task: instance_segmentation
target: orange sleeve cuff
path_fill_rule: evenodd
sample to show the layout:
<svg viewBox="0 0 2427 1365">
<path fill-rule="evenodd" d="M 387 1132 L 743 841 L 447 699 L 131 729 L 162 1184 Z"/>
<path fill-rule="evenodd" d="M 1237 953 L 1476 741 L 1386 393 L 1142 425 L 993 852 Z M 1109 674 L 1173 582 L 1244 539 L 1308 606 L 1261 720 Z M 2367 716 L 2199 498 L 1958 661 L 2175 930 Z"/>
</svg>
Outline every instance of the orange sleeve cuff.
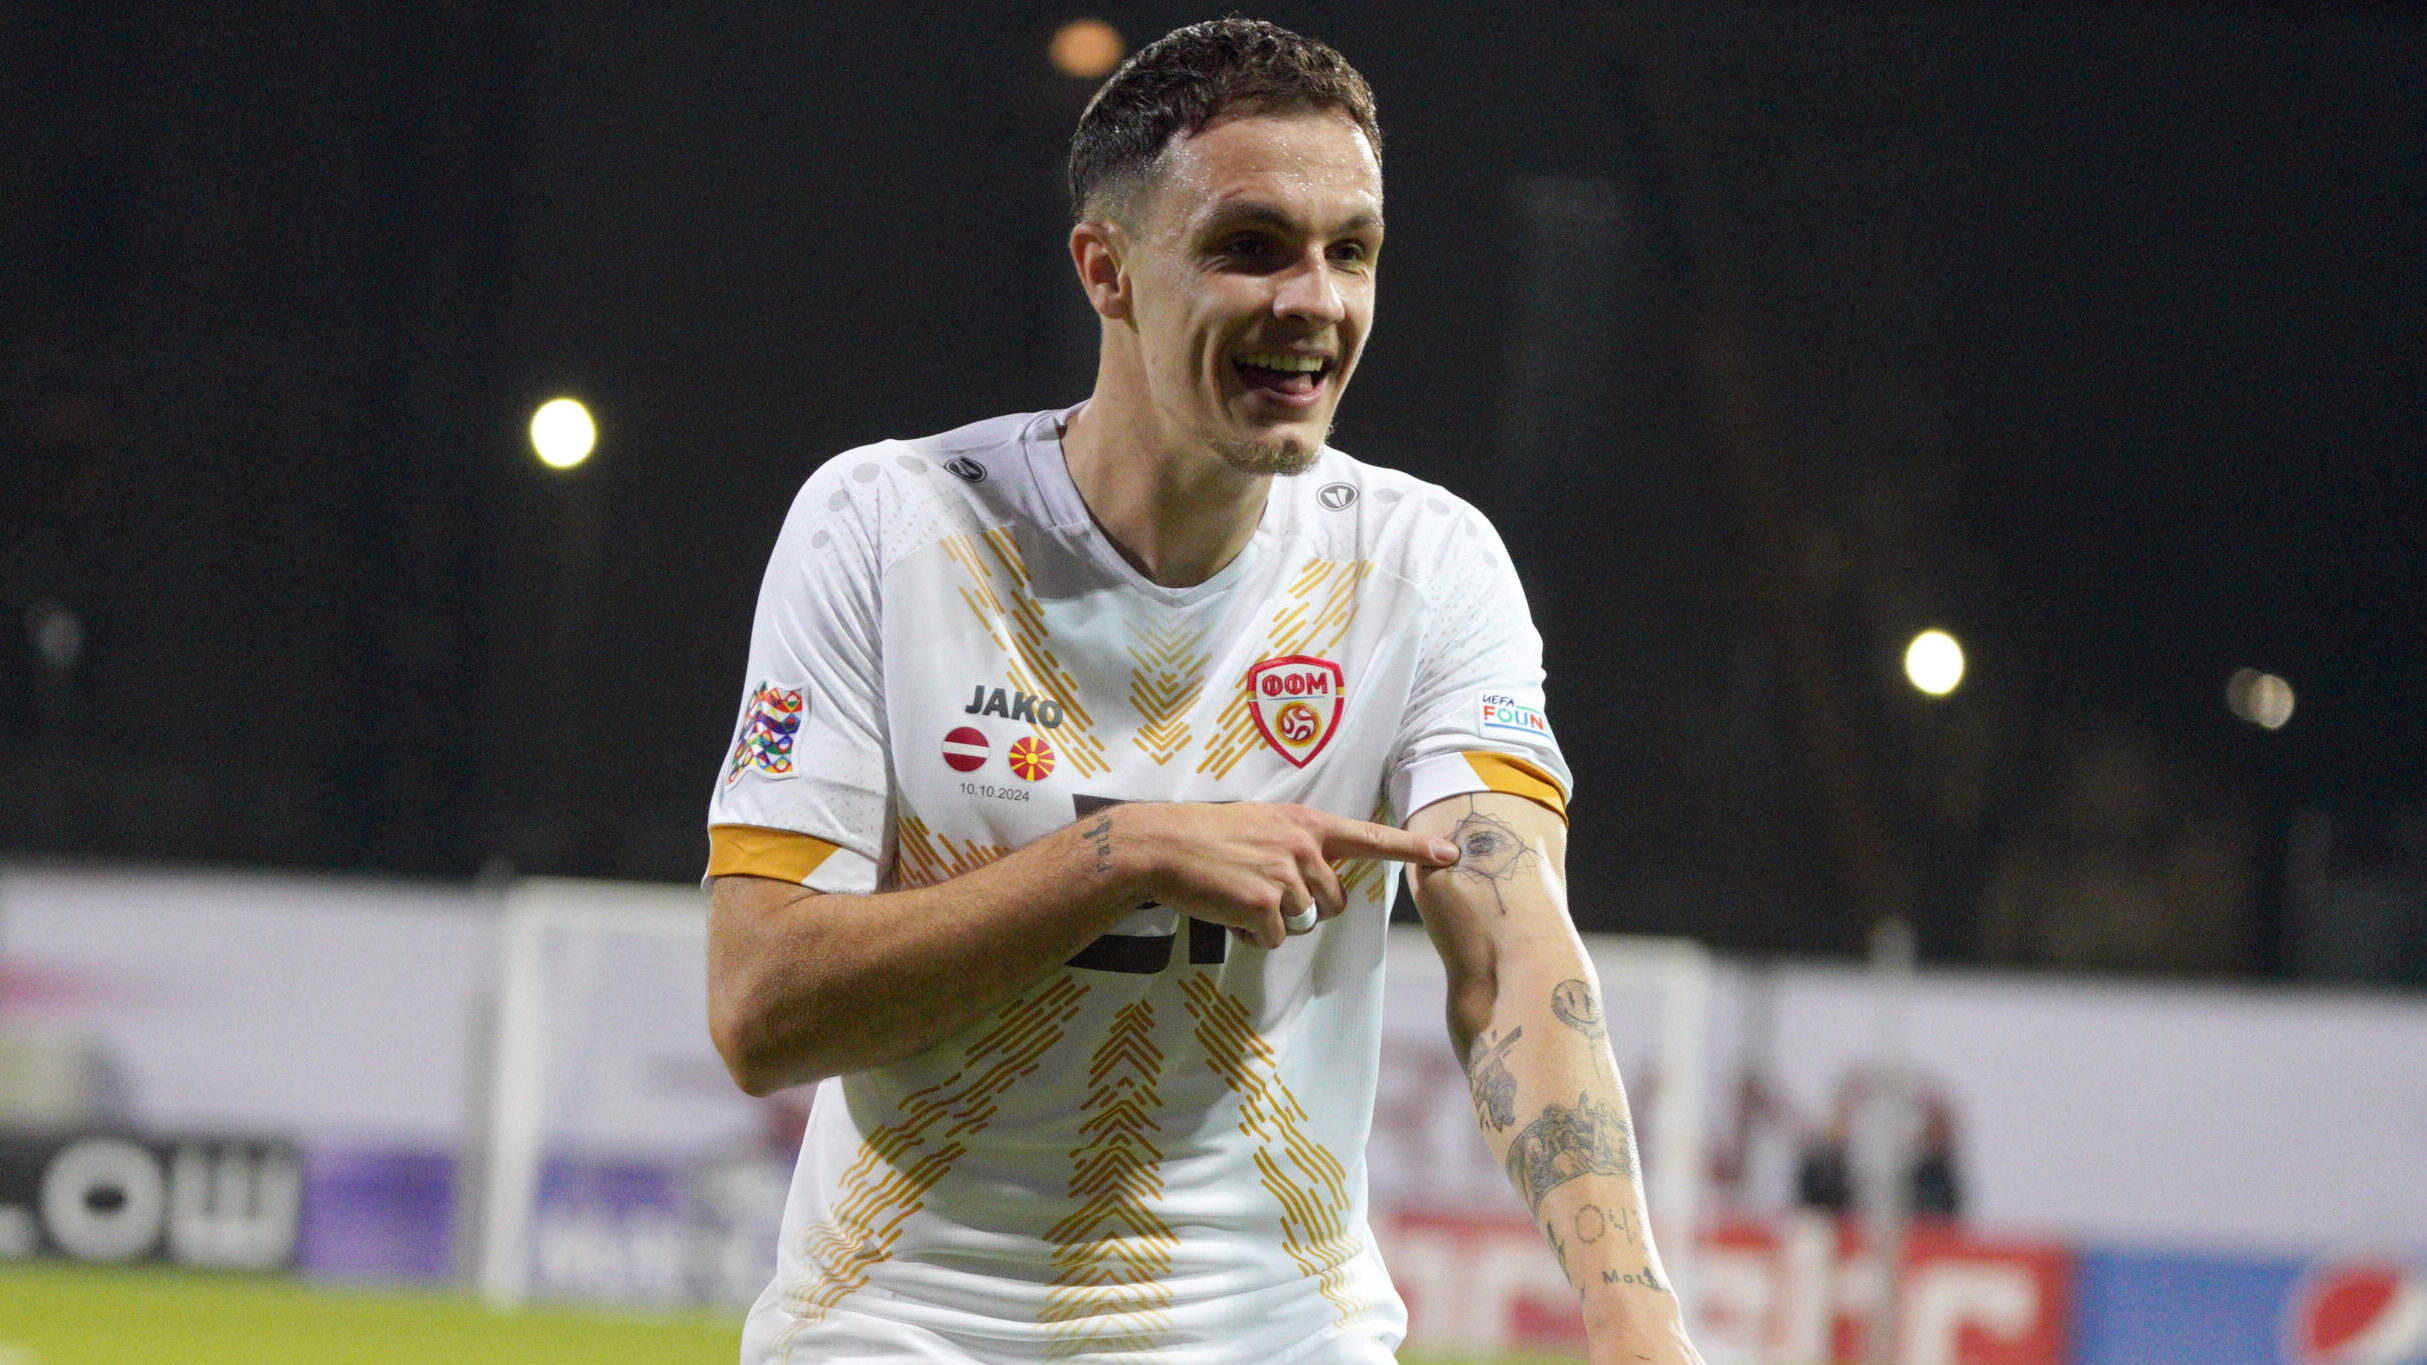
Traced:
<svg viewBox="0 0 2427 1365">
<path fill-rule="evenodd" d="M 1487 752 L 1467 752 L 1462 755 L 1479 778 L 1490 790 L 1529 799 L 1551 810 L 1564 823 L 1568 822 L 1565 794 L 1556 781 L 1546 771 L 1530 761 L 1510 755 Z"/>
<path fill-rule="evenodd" d="M 711 850 L 707 876 L 752 875 L 801 885 L 838 849 L 837 845 L 798 832 L 755 826 L 728 824 L 709 827 Z"/>
</svg>

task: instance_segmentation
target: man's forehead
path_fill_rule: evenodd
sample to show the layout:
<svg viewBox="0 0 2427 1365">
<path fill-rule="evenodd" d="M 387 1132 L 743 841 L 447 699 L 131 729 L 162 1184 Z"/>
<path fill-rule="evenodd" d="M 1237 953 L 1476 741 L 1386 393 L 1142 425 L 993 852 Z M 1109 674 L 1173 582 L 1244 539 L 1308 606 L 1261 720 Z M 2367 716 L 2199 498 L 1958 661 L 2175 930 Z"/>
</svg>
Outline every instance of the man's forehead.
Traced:
<svg viewBox="0 0 2427 1365">
<path fill-rule="evenodd" d="M 1160 206 L 1174 225 L 1189 228 L 1234 221 L 1346 231 L 1380 225 L 1382 197 L 1380 167 L 1369 142 L 1352 120 L 1327 110 L 1278 114 L 1249 114 L 1220 119 L 1195 135 L 1176 139 L 1166 152 Z"/>
</svg>

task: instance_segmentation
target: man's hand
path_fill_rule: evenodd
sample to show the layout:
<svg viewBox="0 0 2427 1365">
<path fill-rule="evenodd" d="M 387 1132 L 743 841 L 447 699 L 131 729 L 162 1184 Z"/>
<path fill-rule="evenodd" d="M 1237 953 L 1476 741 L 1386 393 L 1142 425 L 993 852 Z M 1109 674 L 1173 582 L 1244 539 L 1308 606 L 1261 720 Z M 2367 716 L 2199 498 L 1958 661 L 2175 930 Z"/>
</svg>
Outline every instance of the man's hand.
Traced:
<svg viewBox="0 0 2427 1365">
<path fill-rule="evenodd" d="M 719 876 L 711 890 L 709 992 L 712 1036 L 738 1082 L 752 1094 L 899 1060 L 932 1046 L 1042 978 L 1150 897 L 1198 919 L 1227 925 L 1269 951 L 1282 945 L 1291 913 L 1340 914 L 1343 890 L 1329 862 L 1357 858 L 1397 859 L 1439 869 L 1456 863 L 1459 851 L 1447 842 L 1297 806 L 1244 803 L 1130 803 L 1102 810 L 982 867 L 936 885 L 866 894 L 823 894 L 752 876 Z"/>
<path fill-rule="evenodd" d="M 1433 869 L 1452 867 L 1461 855 L 1453 843 L 1370 822 L 1348 819 L 1299 805 L 1240 803 L 1127 803 L 1080 824 L 1080 831 L 1118 872 L 1134 879 L 1142 893 L 1192 917 L 1230 927 L 1263 950 L 1278 949 L 1291 929 L 1286 921 L 1313 908 L 1315 921 L 1300 923 L 1299 933 L 1344 912 L 1345 894 L 1333 864 L 1353 859 L 1386 859 Z"/>
</svg>

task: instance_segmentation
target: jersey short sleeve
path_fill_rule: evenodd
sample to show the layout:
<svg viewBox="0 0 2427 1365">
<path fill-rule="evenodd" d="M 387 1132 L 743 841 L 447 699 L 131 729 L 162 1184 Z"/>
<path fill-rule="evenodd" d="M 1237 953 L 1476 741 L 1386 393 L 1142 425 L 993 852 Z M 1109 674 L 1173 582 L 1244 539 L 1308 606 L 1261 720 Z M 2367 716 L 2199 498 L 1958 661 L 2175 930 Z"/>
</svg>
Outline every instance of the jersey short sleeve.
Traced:
<svg viewBox="0 0 2427 1365">
<path fill-rule="evenodd" d="M 710 875 L 755 874 L 826 891 L 874 891 L 890 821 L 881 639 L 881 554 L 876 528 L 843 488 L 836 459 L 810 478 L 792 507 L 769 562 L 758 599 L 740 712 L 710 800 Z"/>
<path fill-rule="evenodd" d="M 1565 819 L 1571 777 L 1546 716 L 1541 640 L 1532 623 L 1521 584 L 1497 534 L 1480 514 L 1462 506 L 1424 585 L 1430 602 L 1422 648 L 1388 784 L 1392 805 L 1402 819 L 1446 797 L 1488 790 L 1518 795 L 1542 804 Z"/>
</svg>

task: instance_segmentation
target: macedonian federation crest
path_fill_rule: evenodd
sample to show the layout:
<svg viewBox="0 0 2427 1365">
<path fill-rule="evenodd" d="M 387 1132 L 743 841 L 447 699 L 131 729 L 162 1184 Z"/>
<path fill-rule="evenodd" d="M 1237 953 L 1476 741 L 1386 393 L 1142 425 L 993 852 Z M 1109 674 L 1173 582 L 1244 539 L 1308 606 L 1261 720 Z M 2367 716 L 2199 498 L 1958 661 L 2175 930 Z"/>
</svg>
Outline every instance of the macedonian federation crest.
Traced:
<svg viewBox="0 0 2427 1365">
<path fill-rule="evenodd" d="M 780 778 L 795 775 L 794 745 L 805 707 L 805 686 L 786 687 L 762 682 L 752 693 L 731 757 L 725 781 L 729 785 L 753 767 L 770 777 Z"/>
<path fill-rule="evenodd" d="M 1247 670 L 1252 718 L 1266 742 L 1292 764 L 1303 768 L 1326 746 L 1338 726 L 1344 703 L 1344 674 L 1339 664 L 1313 656 L 1295 655 L 1263 660 Z"/>
</svg>

